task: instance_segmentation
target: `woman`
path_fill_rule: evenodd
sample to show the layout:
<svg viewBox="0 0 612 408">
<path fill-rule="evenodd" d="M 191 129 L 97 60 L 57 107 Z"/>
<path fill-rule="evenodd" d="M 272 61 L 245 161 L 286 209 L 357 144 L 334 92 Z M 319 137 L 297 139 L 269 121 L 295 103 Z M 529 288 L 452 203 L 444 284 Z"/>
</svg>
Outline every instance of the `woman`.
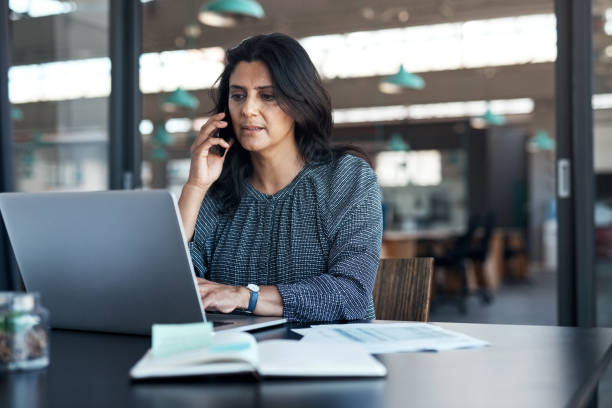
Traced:
<svg viewBox="0 0 612 408">
<path fill-rule="evenodd" d="M 227 52 L 227 64 L 220 77 L 216 100 L 216 113 L 205 123 L 192 147 L 190 172 L 179 201 L 181 216 L 198 280 L 199 292 L 205 309 L 227 313 L 237 309 L 248 310 L 258 315 L 281 316 L 294 321 L 318 321 L 368 319 L 374 318 L 372 294 L 378 263 L 382 234 L 381 197 L 375 174 L 365 160 L 346 153 L 348 149 L 331 149 L 329 142 L 332 125 L 330 100 L 310 59 L 298 42 L 284 34 L 252 36 Z M 220 131 L 228 141 L 214 135 Z"/>
</svg>

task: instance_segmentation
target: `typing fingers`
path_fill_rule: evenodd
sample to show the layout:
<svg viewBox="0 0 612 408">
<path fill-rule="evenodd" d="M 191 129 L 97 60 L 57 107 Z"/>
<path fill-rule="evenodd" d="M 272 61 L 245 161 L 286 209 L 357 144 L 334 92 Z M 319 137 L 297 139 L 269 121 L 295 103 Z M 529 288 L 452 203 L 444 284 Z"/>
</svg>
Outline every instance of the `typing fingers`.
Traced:
<svg viewBox="0 0 612 408">
<path fill-rule="evenodd" d="M 236 307 L 235 300 L 232 296 L 233 287 L 226 285 L 224 285 L 198 278 L 198 290 L 204 309 L 210 311 L 218 311 L 224 313 L 231 313 Z"/>
</svg>

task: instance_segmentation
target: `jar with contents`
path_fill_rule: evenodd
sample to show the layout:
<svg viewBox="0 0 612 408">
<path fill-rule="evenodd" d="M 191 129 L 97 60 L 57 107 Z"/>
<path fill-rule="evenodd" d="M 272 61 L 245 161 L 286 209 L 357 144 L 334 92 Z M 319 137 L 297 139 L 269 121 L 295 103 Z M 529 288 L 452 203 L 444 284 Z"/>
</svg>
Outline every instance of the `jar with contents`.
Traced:
<svg viewBox="0 0 612 408">
<path fill-rule="evenodd" d="M 36 369 L 46 367 L 49 363 L 49 336 L 48 311 L 40 305 L 38 293 L 0 292 L 0 371 Z"/>
</svg>

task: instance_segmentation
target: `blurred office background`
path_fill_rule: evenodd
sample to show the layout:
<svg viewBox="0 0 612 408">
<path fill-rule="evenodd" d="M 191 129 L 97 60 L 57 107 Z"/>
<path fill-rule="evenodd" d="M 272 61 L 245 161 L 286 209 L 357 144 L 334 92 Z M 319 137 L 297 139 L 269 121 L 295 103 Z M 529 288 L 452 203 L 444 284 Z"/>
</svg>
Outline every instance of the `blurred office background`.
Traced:
<svg viewBox="0 0 612 408">
<path fill-rule="evenodd" d="M 368 153 L 383 190 L 385 223 L 382 257 L 435 256 L 439 259 L 431 320 L 536 324 L 558 324 L 559 228 L 564 220 L 557 216 L 557 106 L 560 96 L 555 80 L 558 51 L 558 18 L 566 2 L 550 0 L 312 0 L 308 2 L 259 0 L 265 16 L 239 18 L 233 27 L 204 25 L 199 19 L 205 0 L 142 0 L 137 9 L 142 22 L 139 80 L 142 102 L 138 106 L 137 143 L 138 171 L 123 174 L 119 186 L 168 189 L 178 195 L 189 170 L 189 147 L 212 107 L 209 91 L 223 68 L 224 50 L 252 34 L 280 31 L 299 39 L 317 67 L 332 98 L 334 113 L 333 141 L 358 145 Z M 9 97 L 11 105 L 14 189 L 23 192 L 115 189 L 109 178 L 113 129 L 109 104 L 111 92 L 111 33 L 117 29 L 111 8 L 121 3 L 104 0 L 9 0 L 9 34 L 10 42 Z M 591 185 L 595 248 L 593 262 L 598 326 L 612 324 L 612 13 L 612 0 L 594 0 L 589 14 L 592 22 L 592 104 L 593 110 L 592 177 L 574 181 Z"/>
</svg>

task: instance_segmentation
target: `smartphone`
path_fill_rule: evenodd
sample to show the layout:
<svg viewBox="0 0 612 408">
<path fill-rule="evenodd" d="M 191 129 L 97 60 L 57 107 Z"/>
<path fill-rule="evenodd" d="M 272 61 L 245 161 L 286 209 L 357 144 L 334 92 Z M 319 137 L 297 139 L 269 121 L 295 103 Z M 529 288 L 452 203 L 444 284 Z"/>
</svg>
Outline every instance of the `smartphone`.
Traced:
<svg viewBox="0 0 612 408">
<path fill-rule="evenodd" d="M 226 110 L 224 120 L 228 122 L 228 126 L 224 128 L 218 128 L 215 133 L 213 137 L 220 137 L 224 139 L 228 144 L 231 139 L 230 131 L 231 125 L 231 120 L 229 120 L 229 114 Z M 226 148 L 216 145 L 211 148 L 211 150 L 214 154 L 218 154 L 220 156 L 224 156 Z"/>
</svg>

